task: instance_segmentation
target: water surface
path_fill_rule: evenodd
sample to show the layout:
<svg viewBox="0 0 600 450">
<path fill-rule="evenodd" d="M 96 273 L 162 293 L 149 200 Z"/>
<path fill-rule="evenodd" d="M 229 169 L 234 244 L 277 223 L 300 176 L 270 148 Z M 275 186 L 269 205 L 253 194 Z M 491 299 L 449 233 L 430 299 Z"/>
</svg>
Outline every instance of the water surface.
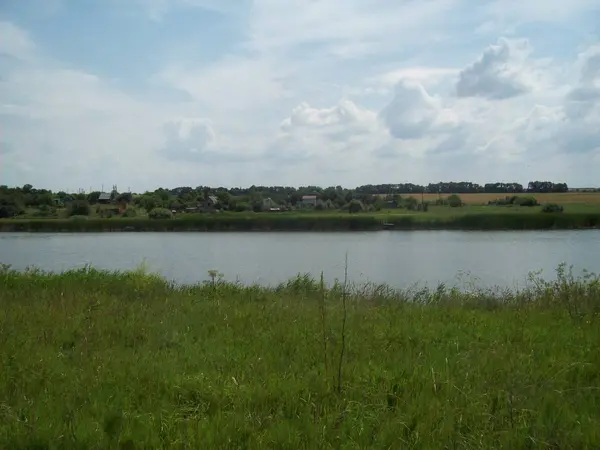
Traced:
<svg viewBox="0 0 600 450">
<path fill-rule="evenodd" d="M 541 270 L 546 278 L 553 278 L 556 267 L 562 262 L 595 272 L 600 272 L 600 230 L 580 230 L 576 231 L 548 231 L 470 232 L 466 231 L 356 232 L 298 232 L 148 233 L 0 233 L 0 262 L 18 269 L 35 266 L 45 270 L 60 271 L 90 264 L 97 268 L 112 269 L 133 269 L 145 260 L 150 269 L 178 282 L 191 283 L 207 279 L 207 271 L 217 269 L 228 280 L 248 283 L 275 284 L 301 273 L 311 273 L 317 278 L 323 270 L 327 281 L 344 278 L 344 255 L 348 254 L 348 273 L 351 281 L 361 283 L 368 281 L 389 284 L 396 287 L 407 287 L 417 284 L 433 286 L 440 282 L 455 284 L 470 278 L 482 286 L 523 287 L 529 272 Z"/>
</svg>

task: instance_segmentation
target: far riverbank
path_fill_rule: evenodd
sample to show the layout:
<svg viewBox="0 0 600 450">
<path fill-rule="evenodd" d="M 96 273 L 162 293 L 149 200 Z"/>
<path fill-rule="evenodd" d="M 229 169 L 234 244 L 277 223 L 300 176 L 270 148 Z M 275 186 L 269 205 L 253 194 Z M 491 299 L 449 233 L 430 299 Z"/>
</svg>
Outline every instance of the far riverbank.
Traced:
<svg viewBox="0 0 600 450">
<path fill-rule="evenodd" d="M 345 214 L 266 214 L 244 215 L 231 214 L 215 215 L 198 215 L 179 218 L 153 220 L 146 218 L 113 218 L 109 219 L 93 218 L 47 219 L 0 219 L 0 232 L 108 232 L 133 231 L 137 232 L 160 231 L 189 231 L 193 232 L 224 231 L 376 231 L 389 229 L 396 230 L 527 230 L 600 228 L 600 212 L 531 213 L 495 212 L 450 215 L 446 214 L 359 214 L 355 215 Z"/>
</svg>

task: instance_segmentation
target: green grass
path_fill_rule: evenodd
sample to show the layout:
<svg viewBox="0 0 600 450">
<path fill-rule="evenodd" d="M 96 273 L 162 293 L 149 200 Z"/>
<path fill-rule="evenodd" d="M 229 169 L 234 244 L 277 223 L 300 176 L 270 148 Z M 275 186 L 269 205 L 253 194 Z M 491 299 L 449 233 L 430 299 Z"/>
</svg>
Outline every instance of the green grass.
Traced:
<svg viewBox="0 0 600 450">
<path fill-rule="evenodd" d="M 145 218 L 116 218 L 106 219 L 92 218 L 50 219 L 0 219 L 0 231 L 83 232 L 114 231 L 276 231 L 325 231 L 382 230 L 384 222 L 393 223 L 396 229 L 404 230 L 417 229 L 471 229 L 486 230 L 563 229 L 600 228 L 600 212 L 582 207 L 576 207 L 563 213 L 541 213 L 539 208 L 470 207 L 462 208 L 432 208 L 430 212 L 422 213 L 398 210 L 375 213 L 352 214 L 342 213 L 295 213 L 273 214 L 266 213 L 252 214 L 239 213 L 219 214 L 198 214 L 182 215 L 172 219 L 156 220 Z"/>
<path fill-rule="evenodd" d="M 275 288 L 247 287 L 216 281 L 196 286 L 175 286 L 145 272 L 111 273 L 88 269 L 57 274 L 0 270 L 0 449 L 216 448 L 299 448 L 520 449 L 598 448 L 600 444 L 600 321 L 600 281 L 595 277 L 575 279 L 561 267 L 556 282 L 535 281 L 530 289 L 521 292 L 472 290 L 468 293 L 444 288 L 403 292 L 372 285 L 345 290 L 339 283 L 329 289 L 303 276 Z M 345 342 L 340 338 L 346 300 Z M 339 377 L 338 372 L 342 344 L 345 348 Z"/>
</svg>

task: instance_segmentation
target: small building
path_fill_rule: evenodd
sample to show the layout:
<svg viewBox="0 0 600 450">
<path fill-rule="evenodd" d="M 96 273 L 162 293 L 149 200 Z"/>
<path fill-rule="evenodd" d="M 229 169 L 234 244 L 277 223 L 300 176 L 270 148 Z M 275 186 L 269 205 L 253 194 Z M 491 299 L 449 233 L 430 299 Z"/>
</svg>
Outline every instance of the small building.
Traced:
<svg viewBox="0 0 600 450">
<path fill-rule="evenodd" d="M 269 197 L 262 200 L 263 206 L 265 208 L 277 208 L 278 206 L 276 202 Z"/>
<path fill-rule="evenodd" d="M 63 207 L 67 205 L 73 201 L 74 200 L 71 196 L 67 196 L 63 198 L 57 197 L 55 197 L 52 199 L 54 206 L 59 207 Z"/>
<path fill-rule="evenodd" d="M 216 211 L 219 204 L 219 201 L 217 197 L 213 195 L 209 195 L 199 206 L 199 210 L 205 212 L 214 212 Z"/>
<path fill-rule="evenodd" d="M 111 194 L 109 193 L 100 193 L 99 197 L 98 198 L 98 203 L 103 204 L 107 204 L 111 202 Z"/>
<path fill-rule="evenodd" d="M 306 195 L 302 196 L 302 206 L 305 207 L 316 207 L 317 203 L 317 196 L 315 195 Z"/>
</svg>

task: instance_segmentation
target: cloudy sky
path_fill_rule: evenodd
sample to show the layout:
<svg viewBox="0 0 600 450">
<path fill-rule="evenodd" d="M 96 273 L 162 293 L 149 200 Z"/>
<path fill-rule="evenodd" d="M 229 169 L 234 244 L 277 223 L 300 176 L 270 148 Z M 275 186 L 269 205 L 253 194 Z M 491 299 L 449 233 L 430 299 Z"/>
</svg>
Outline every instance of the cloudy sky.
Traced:
<svg viewBox="0 0 600 450">
<path fill-rule="evenodd" d="M 0 183 L 74 190 L 113 186 L 140 190 L 187 185 L 345 185 L 463 180 L 479 182 L 548 179 L 576 186 L 600 185 L 600 2 L 594 0 L 239 0 L 0 0 Z"/>
</svg>

